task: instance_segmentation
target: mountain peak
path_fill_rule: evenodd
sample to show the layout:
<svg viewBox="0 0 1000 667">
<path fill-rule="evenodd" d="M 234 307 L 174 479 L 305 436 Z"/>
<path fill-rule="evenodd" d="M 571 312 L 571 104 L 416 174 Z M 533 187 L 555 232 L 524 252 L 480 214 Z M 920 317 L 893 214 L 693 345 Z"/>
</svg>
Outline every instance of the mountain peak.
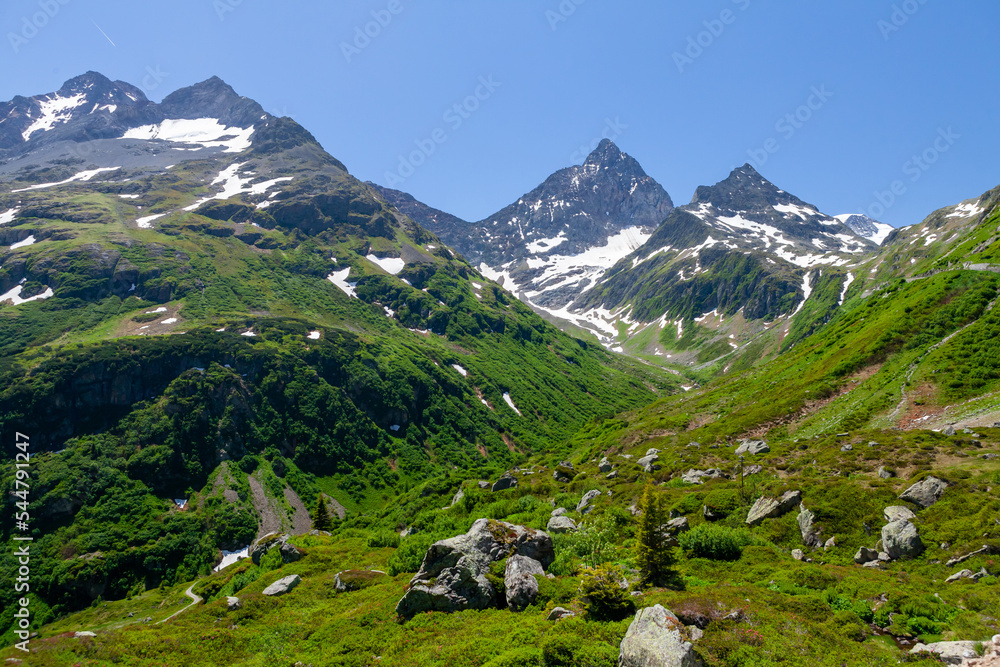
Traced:
<svg viewBox="0 0 1000 667">
<path fill-rule="evenodd" d="M 159 106 L 167 118 L 215 118 L 227 125 L 244 128 L 252 126 L 267 115 L 258 103 L 248 98 L 238 95 L 232 87 L 216 75 L 206 80 L 176 91 L 167 96 Z"/>
<path fill-rule="evenodd" d="M 585 161 L 584 165 L 593 165 L 610 166 L 623 160 L 626 156 L 617 146 L 614 142 L 609 139 L 603 139 L 595 149 L 590 154 Z"/>
</svg>

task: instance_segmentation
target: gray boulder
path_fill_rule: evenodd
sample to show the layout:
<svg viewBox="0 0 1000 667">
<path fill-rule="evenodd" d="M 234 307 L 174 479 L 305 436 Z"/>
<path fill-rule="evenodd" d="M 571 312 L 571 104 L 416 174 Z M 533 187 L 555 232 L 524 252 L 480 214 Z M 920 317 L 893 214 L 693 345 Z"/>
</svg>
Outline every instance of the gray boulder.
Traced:
<svg viewBox="0 0 1000 667">
<path fill-rule="evenodd" d="M 481 480 L 477 482 L 478 488 L 485 490 L 486 489 L 490 488 L 491 484 L 487 481 Z"/>
<path fill-rule="evenodd" d="M 465 496 L 463 489 L 459 489 L 448 506 L 448 508 L 453 507 L 463 500 Z"/>
<path fill-rule="evenodd" d="M 531 558 L 515 554 L 507 560 L 504 580 L 507 604 L 509 608 L 515 611 L 521 611 L 533 602 L 537 596 L 539 588 L 535 575 L 545 576 L 544 570 L 539 562 Z"/>
<path fill-rule="evenodd" d="M 837 545 L 835 536 L 830 538 L 826 542 L 823 547 L 825 551 L 836 547 Z"/>
<path fill-rule="evenodd" d="M 638 611 L 621 643 L 618 667 L 703 667 L 693 650 L 693 645 L 682 638 L 680 631 L 684 626 L 674 614 L 660 605 Z"/>
<path fill-rule="evenodd" d="M 548 523 L 546 529 L 549 533 L 560 534 L 577 530 L 577 527 L 574 521 L 567 516 L 559 515 L 551 518 Z"/>
<path fill-rule="evenodd" d="M 802 539 L 803 545 L 811 547 L 819 547 L 822 543 L 820 536 L 821 530 L 815 526 L 815 514 L 811 511 L 805 508 L 804 505 L 800 505 L 800 512 L 797 517 L 797 521 Z"/>
<path fill-rule="evenodd" d="M 591 490 L 585 494 L 576 507 L 576 511 L 585 514 L 592 510 L 590 503 L 596 498 L 600 497 L 601 493 L 599 490 Z"/>
<path fill-rule="evenodd" d="M 565 508 L 557 508 L 551 512 L 550 517 L 554 518 L 562 516 L 568 513 L 570 511 Z"/>
<path fill-rule="evenodd" d="M 661 450 L 655 448 L 651 448 L 646 451 L 646 456 L 650 456 L 657 455 L 662 452 L 661 451 Z"/>
<path fill-rule="evenodd" d="M 291 536 L 287 534 L 283 534 L 274 532 L 263 536 L 252 544 L 250 551 L 250 556 L 254 565 L 259 565 L 261 558 L 274 549 L 278 549 L 281 555 L 283 563 L 287 564 L 300 560 L 304 552 L 288 542 Z"/>
<path fill-rule="evenodd" d="M 611 479 L 616 479 L 618 476 L 618 472 L 613 470 L 613 471 L 609 473 L 606 475 L 606 479 L 613 480 Z"/>
<path fill-rule="evenodd" d="M 916 527 L 908 520 L 899 520 L 890 523 L 883 527 L 881 533 L 884 550 L 892 560 L 917 557 L 924 551 L 925 547 L 919 536 Z"/>
<path fill-rule="evenodd" d="M 962 665 L 965 659 L 970 659 L 978 657 L 976 646 L 977 642 L 971 641 L 954 641 L 950 642 L 939 642 L 925 645 L 921 643 L 916 644 L 912 650 L 911 648 L 910 654 L 930 653 L 935 655 L 939 660 L 945 664 L 956 665 Z"/>
<path fill-rule="evenodd" d="M 738 455 L 747 454 L 756 455 L 770 452 L 770 448 L 766 442 L 762 440 L 743 440 L 735 452 Z"/>
<path fill-rule="evenodd" d="M 276 581 L 263 590 L 262 594 L 266 596 L 280 596 L 289 593 L 301 583 L 301 577 L 298 575 L 291 575 Z"/>
<path fill-rule="evenodd" d="M 855 564 L 864 565 L 869 563 L 878 561 L 878 551 L 865 547 L 861 547 L 854 557 Z"/>
<path fill-rule="evenodd" d="M 841 447 L 841 452 L 849 452 L 853 451 L 853 445 L 849 444 L 845 445 Z"/>
<path fill-rule="evenodd" d="M 516 478 L 510 471 L 501 476 L 499 480 L 492 485 L 491 490 L 493 492 L 497 492 L 516 487 L 519 484 Z"/>
<path fill-rule="evenodd" d="M 884 508 L 883 513 L 886 521 L 890 522 L 902 520 L 910 521 L 917 517 L 909 508 L 902 506 L 891 506 Z"/>
<path fill-rule="evenodd" d="M 962 579 L 976 579 L 976 573 L 969 569 L 964 569 L 948 577 L 945 581 L 945 583 L 953 583 Z"/>
<path fill-rule="evenodd" d="M 931 476 L 915 484 L 902 493 L 899 498 L 905 501 L 914 503 L 925 509 L 935 504 L 940 498 L 945 490 L 948 486 L 946 482 L 935 477 Z"/>
<path fill-rule="evenodd" d="M 746 522 L 749 526 L 754 526 L 768 518 L 778 518 L 788 513 L 801 503 L 801 491 L 788 491 L 782 495 L 780 499 L 764 496 L 757 500 L 749 512 Z"/>
<path fill-rule="evenodd" d="M 942 433 L 946 436 L 955 436 L 957 432 L 953 425 L 948 425 L 943 429 Z"/>
<path fill-rule="evenodd" d="M 612 471 L 613 467 L 609 460 L 605 457 L 599 462 L 599 471 L 602 473 L 608 473 Z"/>
<path fill-rule="evenodd" d="M 636 462 L 648 473 L 652 473 L 660 467 L 657 463 L 659 459 L 658 454 L 652 454 L 641 458 Z"/>
<path fill-rule="evenodd" d="M 682 476 L 682 481 L 689 484 L 702 484 L 705 479 L 716 479 L 725 477 L 724 473 L 717 469 L 713 468 L 706 470 L 690 470 Z"/>
<path fill-rule="evenodd" d="M 888 469 L 884 465 L 878 469 L 878 477 L 882 479 L 890 479 L 896 476 L 894 472 Z"/>
<path fill-rule="evenodd" d="M 242 608 L 242 604 L 240 598 L 231 596 L 227 596 L 227 609 L 230 611 L 234 611 Z"/>
<path fill-rule="evenodd" d="M 538 561 L 544 569 L 554 561 L 554 552 L 551 538 L 547 533 L 488 519 L 478 519 L 468 533 L 434 543 L 426 553 L 420 569 L 410 582 L 410 587 L 396 606 L 397 613 L 405 619 L 424 611 L 458 611 L 464 609 L 484 609 L 496 605 L 496 591 L 486 577 L 491 563 L 517 554 Z"/>
<path fill-rule="evenodd" d="M 804 552 L 800 549 L 794 549 L 791 553 L 794 560 L 800 561 L 804 561 L 806 560 Z"/>
</svg>

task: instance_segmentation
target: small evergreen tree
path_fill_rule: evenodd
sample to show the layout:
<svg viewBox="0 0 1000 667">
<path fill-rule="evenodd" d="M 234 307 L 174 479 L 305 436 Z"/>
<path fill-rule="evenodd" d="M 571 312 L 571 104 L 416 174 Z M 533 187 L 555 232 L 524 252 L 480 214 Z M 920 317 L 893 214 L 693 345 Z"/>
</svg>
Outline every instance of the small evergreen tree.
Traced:
<svg viewBox="0 0 1000 667">
<path fill-rule="evenodd" d="M 313 512 L 313 526 L 315 530 L 330 531 L 333 527 L 333 522 L 325 499 L 322 493 L 318 494 L 315 508 Z"/>
<path fill-rule="evenodd" d="M 665 531 L 667 520 L 667 514 L 663 506 L 662 496 L 651 484 L 647 484 L 638 505 L 639 514 L 636 538 L 636 561 L 645 583 L 659 583 L 676 579 L 677 573 L 673 570 L 676 560 L 669 538 Z"/>
</svg>

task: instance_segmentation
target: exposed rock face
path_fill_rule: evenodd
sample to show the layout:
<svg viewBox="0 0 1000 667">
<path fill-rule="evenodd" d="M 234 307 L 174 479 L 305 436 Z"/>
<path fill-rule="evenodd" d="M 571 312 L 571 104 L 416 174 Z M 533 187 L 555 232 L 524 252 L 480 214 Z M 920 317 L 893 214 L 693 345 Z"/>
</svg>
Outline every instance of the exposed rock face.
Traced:
<svg viewBox="0 0 1000 667">
<path fill-rule="evenodd" d="M 546 530 L 551 533 L 558 534 L 575 531 L 577 527 L 574 521 L 568 517 L 562 515 L 558 515 L 551 518 L 547 525 Z"/>
<path fill-rule="evenodd" d="M 505 490 L 516 487 L 518 483 L 517 479 L 510 472 L 506 472 L 497 482 L 492 485 L 492 492 L 496 492 Z"/>
<path fill-rule="evenodd" d="M 891 559 L 895 560 L 903 558 L 913 558 L 918 556 L 924 551 L 925 547 L 918 534 L 916 527 L 910 522 L 906 520 L 894 521 L 883 527 L 881 532 L 884 549 Z"/>
<path fill-rule="evenodd" d="M 680 632 L 683 625 L 673 613 L 659 605 L 639 610 L 620 645 L 619 667 L 701 667 L 703 663 L 695 655 L 692 644 L 682 638 Z"/>
<path fill-rule="evenodd" d="M 749 526 L 754 526 L 768 518 L 777 518 L 783 516 L 793 510 L 801 501 L 801 491 L 788 491 L 782 495 L 780 499 L 765 496 L 757 500 L 749 512 L 746 522 Z"/>
<path fill-rule="evenodd" d="M 675 535 L 689 531 L 689 522 L 687 517 L 679 517 L 668 522 L 664 527 L 665 531 L 671 535 Z"/>
<path fill-rule="evenodd" d="M 279 596 L 284 595 L 290 592 L 301 583 L 301 579 L 299 575 L 291 575 L 278 580 L 263 590 L 262 594 L 266 596 Z"/>
<path fill-rule="evenodd" d="M 914 503 L 925 509 L 935 504 L 941 497 L 943 493 L 948 486 L 946 482 L 935 477 L 931 476 L 915 484 L 902 493 L 899 497 L 902 500 Z"/>
<path fill-rule="evenodd" d="M 585 494 L 579 503 L 576 509 L 577 512 L 588 513 L 592 508 L 589 504 L 596 498 L 600 497 L 601 493 L 599 490 L 591 490 Z"/>
<path fill-rule="evenodd" d="M 758 441 L 744 440 L 740 445 L 735 452 L 736 455 L 740 455 L 747 454 L 756 455 L 770 452 L 770 448 L 765 441 Z"/>
<path fill-rule="evenodd" d="M 273 533 L 269 533 L 256 541 L 250 548 L 250 557 L 255 565 L 259 565 L 262 557 L 274 549 L 279 549 L 284 563 L 287 564 L 301 559 L 303 552 L 293 545 L 287 542 L 291 536 L 287 534 Z"/>
<path fill-rule="evenodd" d="M 488 519 L 480 519 L 475 522 L 467 534 L 437 542 L 428 549 L 419 572 L 411 580 L 410 588 L 397 605 L 396 612 L 405 619 L 424 611 L 441 611 L 450 612 L 465 609 L 484 609 L 496 604 L 496 592 L 486 577 L 490 563 L 514 555 L 520 555 L 538 561 L 544 569 L 554 561 L 554 552 L 551 539 L 547 533 Z"/>
<path fill-rule="evenodd" d="M 534 575 L 544 576 L 544 570 L 541 563 L 531 558 L 515 554 L 508 559 L 506 567 L 504 581 L 506 592 L 506 600 L 509 608 L 515 611 L 521 611 L 535 601 L 538 593 L 538 584 Z"/>
<path fill-rule="evenodd" d="M 902 520 L 909 521 L 913 520 L 917 516 L 909 508 L 902 506 L 891 506 L 886 508 L 882 511 L 887 522 L 890 522 Z"/>
</svg>

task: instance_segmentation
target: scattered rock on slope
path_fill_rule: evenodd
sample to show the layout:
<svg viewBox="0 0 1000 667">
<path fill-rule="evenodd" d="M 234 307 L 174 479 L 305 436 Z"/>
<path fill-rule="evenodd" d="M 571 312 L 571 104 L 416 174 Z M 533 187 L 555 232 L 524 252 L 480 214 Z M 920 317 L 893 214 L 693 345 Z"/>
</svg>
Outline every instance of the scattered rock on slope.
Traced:
<svg viewBox="0 0 1000 667">
<path fill-rule="evenodd" d="M 573 520 L 566 516 L 559 515 L 551 518 L 546 526 L 546 530 L 551 533 L 558 534 L 575 531 L 578 528 Z"/>
<path fill-rule="evenodd" d="M 505 472 L 497 482 L 492 485 L 492 492 L 496 492 L 505 490 L 516 487 L 518 484 L 517 478 L 509 472 Z"/>
<path fill-rule="evenodd" d="M 592 509 L 590 503 L 596 498 L 600 497 L 601 493 L 599 490 L 591 490 L 585 494 L 577 506 L 576 511 L 584 514 L 589 513 Z"/>
<path fill-rule="evenodd" d="M 941 497 L 943 493 L 948 486 L 946 482 L 935 477 L 931 476 L 913 485 L 901 494 L 899 498 L 905 501 L 911 502 L 925 509 L 935 504 Z"/>
<path fill-rule="evenodd" d="M 681 637 L 680 630 L 683 626 L 675 614 L 659 605 L 639 610 L 621 643 L 618 667 L 701 667 L 703 663 L 695 655 L 692 644 Z"/>
<path fill-rule="evenodd" d="M 735 452 L 737 455 L 750 454 L 755 455 L 770 452 L 770 447 L 765 441 L 759 440 L 755 441 L 749 440 L 744 440 L 740 445 Z"/>
<path fill-rule="evenodd" d="M 922 554 L 925 548 L 916 528 L 909 520 L 892 521 L 883 528 L 881 532 L 884 551 L 891 559 L 895 560 L 903 558 L 914 558 Z"/>
<path fill-rule="evenodd" d="M 910 521 L 917 516 L 909 508 L 902 506 L 891 506 L 886 508 L 882 511 L 887 522 L 890 522 L 902 520 Z"/>
<path fill-rule="evenodd" d="M 266 596 L 280 596 L 290 592 L 301 583 L 301 579 L 299 575 L 291 575 L 276 581 L 263 590 L 262 594 Z"/>
<path fill-rule="evenodd" d="M 303 555 L 303 551 L 288 542 L 291 536 L 287 534 L 269 533 L 256 541 L 250 548 L 250 556 L 254 565 L 259 565 L 262 557 L 274 549 L 279 549 L 283 562 L 287 564 L 301 559 Z"/>
</svg>

